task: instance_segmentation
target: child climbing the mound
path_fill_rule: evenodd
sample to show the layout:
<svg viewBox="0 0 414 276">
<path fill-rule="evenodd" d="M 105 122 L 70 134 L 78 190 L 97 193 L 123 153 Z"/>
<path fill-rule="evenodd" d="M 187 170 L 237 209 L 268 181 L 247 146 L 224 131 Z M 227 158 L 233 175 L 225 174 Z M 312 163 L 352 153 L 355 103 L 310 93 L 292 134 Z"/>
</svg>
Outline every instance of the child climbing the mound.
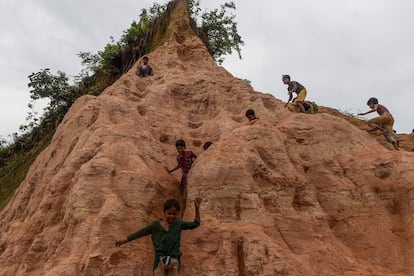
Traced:
<svg viewBox="0 0 414 276">
<path fill-rule="evenodd" d="M 378 103 L 378 99 L 373 97 L 368 100 L 367 105 L 372 109 L 368 111 L 363 113 L 358 113 L 358 115 L 365 115 L 376 111 L 380 116 L 372 119 L 368 120 L 368 126 L 372 128 L 369 131 L 381 130 L 381 132 L 389 142 L 393 145 L 396 150 L 399 150 L 398 144 L 393 129 L 394 120 L 392 115 L 386 107 Z"/>
<path fill-rule="evenodd" d="M 252 109 L 248 109 L 245 114 L 245 115 L 249 122 L 251 124 L 255 123 L 255 122 L 260 119 L 256 116 L 256 115 L 254 110 Z"/>
<path fill-rule="evenodd" d="M 153 243 L 155 253 L 154 268 L 154 276 L 178 276 L 181 265 L 180 258 L 182 254 L 180 250 L 181 234 L 181 230 L 194 229 L 200 225 L 200 211 L 199 211 L 202 200 L 201 198 L 196 198 L 194 203 L 195 207 L 195 217 L 194 221 L 184 221 L 177 219 L 178 214 L 180 210 L 180 205 L 178 201 L 174 199 L 165 200 L 163 211 L 164 211 L 164 219 L 155 220 L 146 227 L 128 236 L 123 240 L 117 241 L 115 245 L 118 247 L 132 240 L 151 234 L 151 239 Z"/>
<path fill-rule="evenodd" d="M 291 79 L 289 75 L 282 75 L 282 80 L 284 84 L 288 85 L 287 91 L 288 89 L 289 98 L 285 106 L 286 107 L 292 99 L 293 97 L 293 93 L 297 93 L 297 96 L 293 102 L 300 112 L 305 113 L 306 111 L 304 106 L 303 103 L 305 100 L 307 93 L 307 91 L 305 87 L 298 82 L 296 81 L 291 81 Z"/>
<path fill-rule="evenodd" d="M 182 177 L 180 183 L 180 189 L 181 195 L 184 195 L 187 185 L 187 176 L 191 168 L 194 161 L 197 157 L 192 151 L 186 151 L 186 144 L 184 140 L 181 139 L 176 141 L 176 148 L 178 153 L 176 158 L 177 162 L 177 166 L 174 168 L 170 170 L 167 168 L 168 173 L 171 173 L 175 171 L 180 168 L 181 168 L 182 172 Z"/>
</svg>

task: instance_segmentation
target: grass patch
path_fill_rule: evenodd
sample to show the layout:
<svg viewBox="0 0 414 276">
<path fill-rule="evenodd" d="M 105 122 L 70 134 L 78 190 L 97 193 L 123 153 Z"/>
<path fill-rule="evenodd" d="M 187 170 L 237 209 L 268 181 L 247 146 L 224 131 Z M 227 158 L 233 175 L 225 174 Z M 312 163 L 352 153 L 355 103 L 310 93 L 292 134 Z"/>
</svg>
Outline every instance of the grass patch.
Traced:
<svg viewBox="0 0 414 276">
<path fill-rule="evenodd" d="M 0 211 L 5 207 L 12 197 L 22 181 L 23 181 L 30 167 L 36 158 L 49 144 L 53 135 L 51 134 L 42 139 L 39 144 L 27 152 L 21 152 L 17 154 L 11 159 L 2 167 L 0 169 Z"/>
</svg>

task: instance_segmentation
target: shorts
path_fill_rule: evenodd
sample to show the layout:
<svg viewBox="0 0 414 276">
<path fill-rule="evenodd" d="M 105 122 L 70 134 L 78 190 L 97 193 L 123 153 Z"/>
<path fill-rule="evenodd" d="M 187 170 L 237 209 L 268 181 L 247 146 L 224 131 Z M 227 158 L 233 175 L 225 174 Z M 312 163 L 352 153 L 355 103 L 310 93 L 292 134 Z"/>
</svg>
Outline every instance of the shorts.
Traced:
<svg viewBox="0 0 414 276">
<path fill-rule="evenodd" d="M 155 269 L 154 272 L 154 276 L 178 276 L 179 274 L 179 260 L 178 258 L 174 258 L 167 256 L 163 257 L 162 256 L 158 265 Z M 165 261 L 163 263 L 162 259 L 163 260 Z"/>
<path fill-rule="evenodd" d="M 306 89 L 302 89 L 298 94 L 296 98 L 295 97 L 295 101 L 301 101 L 303 102 L 305 100 L 307 93 Z"/>
</svg>

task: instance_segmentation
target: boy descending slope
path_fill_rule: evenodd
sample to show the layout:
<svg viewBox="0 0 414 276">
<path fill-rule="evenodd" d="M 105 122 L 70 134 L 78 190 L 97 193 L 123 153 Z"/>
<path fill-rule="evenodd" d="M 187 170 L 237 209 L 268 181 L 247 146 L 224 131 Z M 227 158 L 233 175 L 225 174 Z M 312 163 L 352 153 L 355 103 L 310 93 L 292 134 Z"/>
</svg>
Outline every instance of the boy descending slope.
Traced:
<svg viewBox="0 0 414 276">
<path fill-rule="evenodd" d="M 393 117 L 389 111 L 386 107 L 378 103 L 378 99 L 373 97 L 368 100 L 367 105 L 372 109 L 364 113 L 360 113 L 357 115 L 365 115 L 376 111 L 380 116 L 372 119 L 368 120 L 368 125 L 372 128 L 368 131 L 374 131 L 378 129 L 380 130 L 387 140 L 389 142 L 393 145 L 396 150 L 399 150 L 398 142 L 394 133 L 393 128 L 394 121 Z"/>
<path fill-rule="evenodd" d="M 180 168 L 181 168 L 182 172 L 182 177 L 180 183 L 180 189 L 181 195 L 185 195 L 184 194 L 186 190 L 187 182 L 187 176 L 191 168 L 194 161 L 197 157 L 192 151 L 186 151 L 186 144 L 184 140 L 181 139 L 176 141 L 176 148 L 178 153 L 177 156 L 177 166 L 172 169 L 167 169 L 168 173 L 174 172 L 176 170 Z"/>
</svg>

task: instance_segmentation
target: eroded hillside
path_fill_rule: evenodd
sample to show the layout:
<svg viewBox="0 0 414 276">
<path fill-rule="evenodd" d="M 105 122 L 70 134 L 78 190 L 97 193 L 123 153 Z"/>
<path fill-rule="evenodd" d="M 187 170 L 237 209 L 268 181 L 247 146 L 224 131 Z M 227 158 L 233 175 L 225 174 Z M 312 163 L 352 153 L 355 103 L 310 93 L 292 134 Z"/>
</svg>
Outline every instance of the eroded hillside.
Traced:
<svg viewBox="0 0 414 276">
<path fill-rule="evenodd" d="M 162 204 L 167 198 L 176 197 L 185 205 L 184 218 L 190 220 L 194 215 L 193 201 L 195 197 L 202 197 L 201 213 L 202 225 L 197 229 L 183 233 L 182 250 L 183 275 L 410 275 L 414 273 L 414 228 L 413 205 L 414 153 L 404 150 L 397 152 L 379 144 L 377 140 L 344 118 L 324 112 L 312 115 L 293 113 L 284 108 L 284 103 L 270 95 L 257 92 L 243 80 L 237 79 L 213 61 L 204 45 L 191 29 L 184 1 L 177 1 L 168 30 L 169 37 L 164 44 L 148 55 L 154 69 L 154 76 L 142 79 L 136 75 L 138 63 L 98 97 L 84 96 L 76 101 L 57 130 L 50 145 L 39 155 L 10 203 L 0 214 L 0 275 L 152 275 L 153 248 L 149 238 L 142 238 L 119 248 L 114 246 L 115 241 L 141 228 L 162 214 Z M 175 139 L 184 138 L 189 148 L 200 156 L 189 173 L 188 201 L 184 203 L 178 191 L 179 172 L 169 175 L 164 167 L 175 167 Z M 244 114 L 247 108 L 254 108 L 260 119 L 254 124 L 247 124 Z M 214 143 L 207 151 L 202 151 L 201 146 L 207 139 Z"/>
</svg>

